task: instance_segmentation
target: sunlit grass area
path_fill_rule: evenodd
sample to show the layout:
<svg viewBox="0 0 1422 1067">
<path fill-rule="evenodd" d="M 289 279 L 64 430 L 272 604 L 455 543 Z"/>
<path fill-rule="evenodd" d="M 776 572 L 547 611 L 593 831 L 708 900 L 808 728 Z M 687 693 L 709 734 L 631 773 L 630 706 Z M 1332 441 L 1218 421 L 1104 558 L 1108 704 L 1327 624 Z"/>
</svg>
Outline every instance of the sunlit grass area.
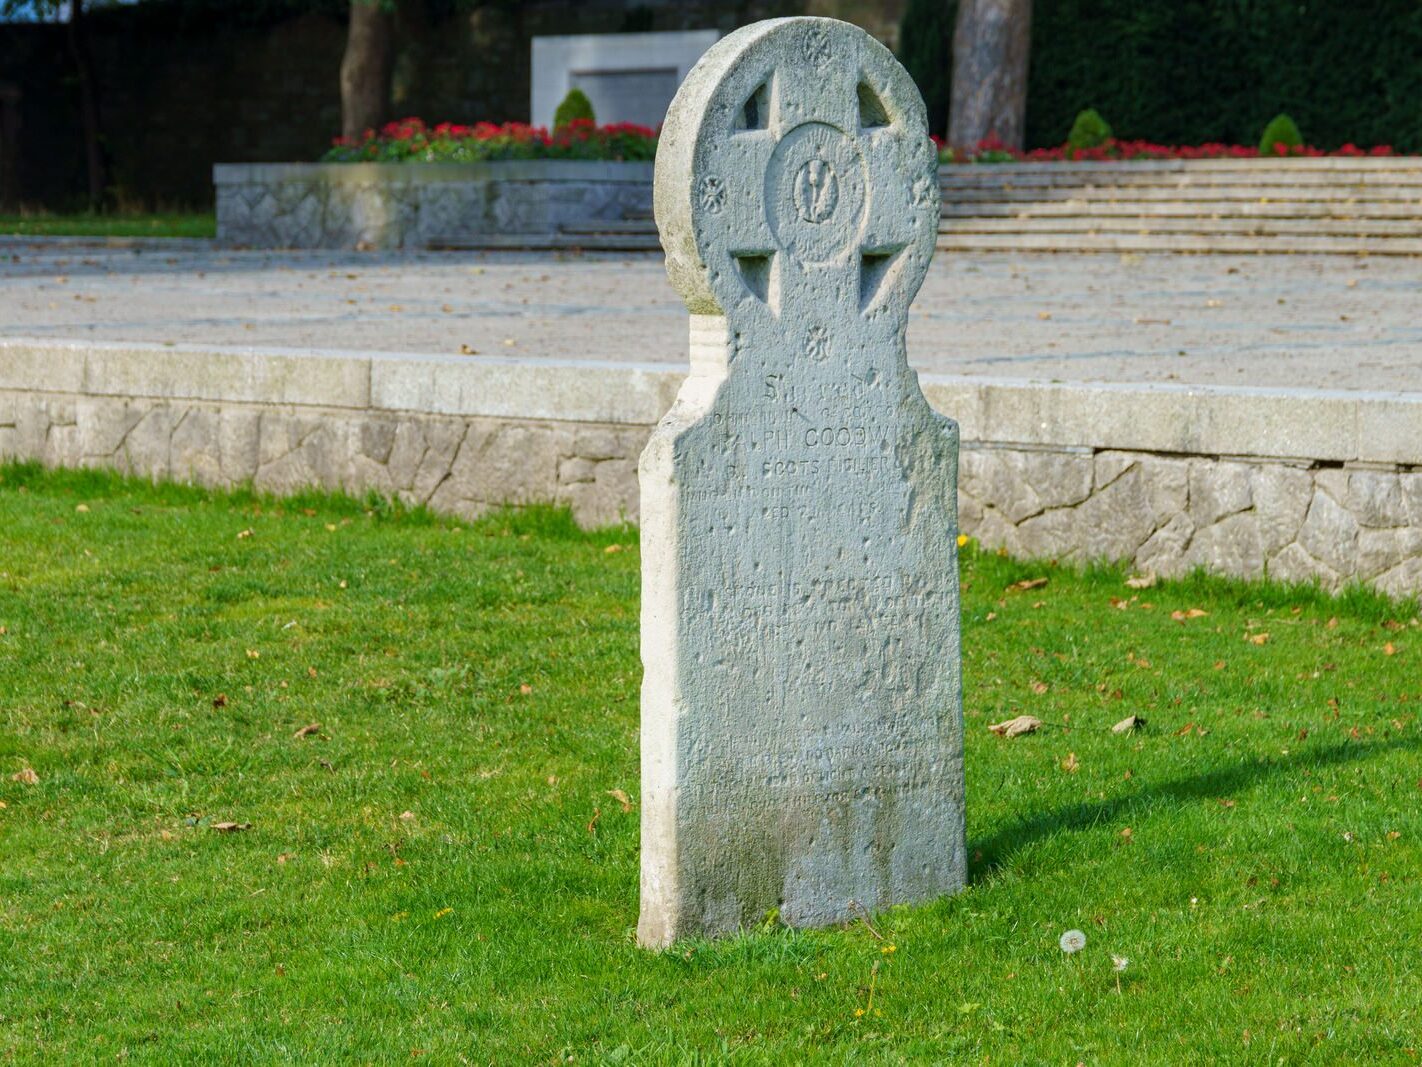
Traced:
<svg viewBox="0 0 1422 1067">
<path fill-rule="evenodd" d="M 16 1061 L 296 1062 L 647 1063 L 1413 1063 L 1422 1053 L 1422 643 L 1416 605 L 1200 578 L 1132 589 L 1121 570 L 1074 571 L 965 548 L 963 566 L 970 887 L 959 896 L 808 934 L 774 927 L 652 954 L 634 947 L 638 873 L 638 550 L 635 530 L 580 531 L 559 511 L 502 512 L 472 524 L 340 497 L 272 499 L 13 466 L 0 470 L 0 1058 Z M 1024 713 L 1043 726 L 1009 741 L 986 727 Z M 1086 948 L 1068 956 L 1058 945 L 1065 930 L 1084 931 Z M 1112 733 L 1131 714 L 1146 720 L 1139 731 Z"/>
<path fill-rule="evenodd" d="M 108 214 L 75 213 L 69 214 L 36 213 L 32 214 L 0 214 L 0 236 L 82 236 L 128 238 L 137 237 L 164 237 L 213 238 L 216 232 L 215 216 L 210 213 Z"/>
</svg>

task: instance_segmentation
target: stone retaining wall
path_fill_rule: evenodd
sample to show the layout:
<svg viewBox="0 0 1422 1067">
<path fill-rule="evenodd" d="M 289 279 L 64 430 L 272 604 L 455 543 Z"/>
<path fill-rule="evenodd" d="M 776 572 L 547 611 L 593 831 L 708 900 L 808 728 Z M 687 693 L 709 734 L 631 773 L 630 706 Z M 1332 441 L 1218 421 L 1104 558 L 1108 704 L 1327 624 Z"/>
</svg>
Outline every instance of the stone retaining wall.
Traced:
<svg viewBox="0 0 1422 1067">
<path fill-rule="evenodd" d="M 472 241 L 491 235 L 557 234 L 562 227 L 621 220 L 628 215 L 650 215 L 652 163 L 535 160 L 453 164 L 352 163 L 342 164 L 219 164 L 214 167 L 218 240 L 224 244 L 262 248 L 424 248 L 438 243 Z"/>
<path fill-rule="evenodd" d="M 0 458 L 37 459 L 49 465 L 98 466 L 219 486 L 249 482 L 279 493 L 315 485 L 361 493 L 371 489 L 469 518 L 499 503 L 565 503 L 587 525 L 637 518 L 636 460 L 653 424 L 670 407 L 683 375 L 668 366 L 472 360 L 456 358 L 13 341 L 0 343 Z M 1024 557 L 1127 560 L 1139 569 L 1169 575 L 1200 567 L 1226 575 L 1319 581 L 1329 589 L 1360 580 L 1398 597 L 1422 594 L 1422 395 L 1047 383 L 923 376 L 924 391 L 937 409 L 958 419 L 962 428 L 960 507 L 963 532 Z"/>
</svg>

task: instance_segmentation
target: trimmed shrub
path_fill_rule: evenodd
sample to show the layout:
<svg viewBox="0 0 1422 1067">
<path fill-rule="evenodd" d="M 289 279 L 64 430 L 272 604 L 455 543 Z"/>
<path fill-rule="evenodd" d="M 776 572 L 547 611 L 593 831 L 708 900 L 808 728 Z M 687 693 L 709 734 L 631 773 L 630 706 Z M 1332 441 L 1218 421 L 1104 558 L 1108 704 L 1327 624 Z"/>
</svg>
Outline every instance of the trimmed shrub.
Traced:
<svg viewBox="0 0 1422 1067">
<path fill-rule="evenodd" d="M 1303 144 L 1303 140 L 1297 125 L 1289 115 L 1281 113 L 1267 124 L 1260 141 L 1259 152 L 1261 156 L 1286 155 Z"/>
<path fill-rule="evenodd" d="M 595 125 L 595 116 L 593 106 L 584 92 L 576 87 L 571 89 L 556 108 L 554 118 L 554 131 L 568 126 L 576 120 L 585 120 Z"/>
<path fill-rule="evenodd" d="M 1111 140 L 1113 136 L 1112 128 L 1094 108 L 1088 108 L 1078 113 L 1067 138 L 1067 144 L 1071 149 L 1080 150 L 1096 148 Z"/>
<path fill-rule="evenodd" d="M 1032 14 L 1031 71 L 1027 110 L 1027 146 L 1058 145 L 1080 107 L 1088 103 L 1110 118 L 1116 137 L 1188 146 L 1216 142 L 1258 146 L 1263 122 L 1286 106 L 1311 143 L 1330 151 L 1345 145 L 1392 145 L 1398 152 L 1422 153 L 1422 3 L 1412 0 L 1070 0 L 1034 0 Z"/>
</svg>

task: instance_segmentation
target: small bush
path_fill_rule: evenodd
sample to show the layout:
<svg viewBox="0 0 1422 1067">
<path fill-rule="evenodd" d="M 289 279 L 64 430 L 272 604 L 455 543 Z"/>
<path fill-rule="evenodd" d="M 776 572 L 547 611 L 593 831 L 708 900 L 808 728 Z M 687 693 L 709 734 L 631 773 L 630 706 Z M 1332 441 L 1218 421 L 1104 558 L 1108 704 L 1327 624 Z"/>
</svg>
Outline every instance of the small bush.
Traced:
<svg viewBox="0 0 1422 1067">
<path fill-rule="evenodd" d="M 595 124 L 595 114 L 591 102 L 583 91 L 575 87 L 571 89 L 556 108 L 554 118 L 554 127 L 555 131 L 565 127 L 577 120 L 584 120 Z"/>
<path fill-rule="evenodd" d="M 1264 131 L 1260 141 L 1259 152 L 1261 156 L 1286 155 L 1290 154 L 1290 150 L 1298 148 L 1303 144 L 1302 136 L 1295 122 L 1289 115 L 1281 113 L 1269 122 Z M 1283 151 L 1279 151 L 1279 146 L 1283 147 Z"/>
<path fill-rule="evenodd" d="M 1113 131 L 1111 127 L 1095 109 L 1089 108 L 1079 112 L 1071 128 L 1067 141 L 1068 147 L 1077 150 L 1097 148 L 1112 139 Z"/>
</svg>

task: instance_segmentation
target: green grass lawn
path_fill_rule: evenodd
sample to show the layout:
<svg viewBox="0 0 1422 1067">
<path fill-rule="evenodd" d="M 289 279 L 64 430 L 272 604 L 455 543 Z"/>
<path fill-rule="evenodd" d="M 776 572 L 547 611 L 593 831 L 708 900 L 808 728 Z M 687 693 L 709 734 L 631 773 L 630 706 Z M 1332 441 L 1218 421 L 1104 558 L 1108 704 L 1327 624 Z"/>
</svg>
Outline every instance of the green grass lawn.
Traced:
<svg viewBox="0 0 1422 1067">
<path fill-rule="evenodd" d="M 633 947 L 638 875 L 638 553 L 633 530 L 581 533 L 560 513 L 499 514 L 473 525 L 334 498 L 267 499 L 8 466 L 0 479 L 0 1060 L 186 1062 L 678 1063 L 1417 1063 L 1422 1049 L 1422 637 L 1415 606 L 1200 578 L 1131 590 L 1118 570 L 1077 572 L 964 550 L 964 631 L 971 886 L 957 897 L 810 934 L 774 928 L 654 954 Z M 1038 733 L 1005 741 L 986 726 L 1023 712 L 1046 720 Z M 1070 927 L 1086 932 L 1086 949 L 1067 957 L 1057 940 Z M 1143 732 L 1118 737 L 1109 727 L 1133 712 L 1149 720 Z M 1110 954 L 1130 958 L 1118 988 Z"/>
<path fill-rule="evenodd" d="M 0 215 L 0 235 L 27 236 L 158 237 L 213 238 L 216 232 L 215 217 L 212 213 L 108 214 L 75 213 L 71 214 L 46 214 Z"/>
</svg>

